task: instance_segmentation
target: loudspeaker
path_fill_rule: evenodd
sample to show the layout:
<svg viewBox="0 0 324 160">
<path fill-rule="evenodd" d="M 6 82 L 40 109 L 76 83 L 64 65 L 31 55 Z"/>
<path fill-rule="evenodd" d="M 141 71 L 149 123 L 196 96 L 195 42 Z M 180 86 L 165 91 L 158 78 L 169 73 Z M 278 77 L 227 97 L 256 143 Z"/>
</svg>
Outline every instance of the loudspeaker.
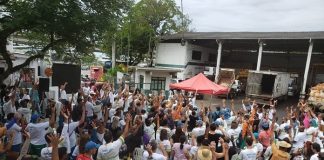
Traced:
<svg viewBox="0 0 324 160">
<path fill-rule="evenodd" d="M 52 67 L 53 72 L 52 79 L 52 86 L 58 86 L 62 85 L 66 82 L 68 82 L 68 84 L 65 89 L 67 93 L 74 93 L 78 92 L 79 89 L 81 84 L 81 66 L 79 65 L 66 64 L 62 64 L 54 63 Z"/>
<path fill-rule="evenodd" d="M 41 93 L 44 92 L 49 92 L 49 78 L 39 78 L 39 90 Z"/>
</svg>

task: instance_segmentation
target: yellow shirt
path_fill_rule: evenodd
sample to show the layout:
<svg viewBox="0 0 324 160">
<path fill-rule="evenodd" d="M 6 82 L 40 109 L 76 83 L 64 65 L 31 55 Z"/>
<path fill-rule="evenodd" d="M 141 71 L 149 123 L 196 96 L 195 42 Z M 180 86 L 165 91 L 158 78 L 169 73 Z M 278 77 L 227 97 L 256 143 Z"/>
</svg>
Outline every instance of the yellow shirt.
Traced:
<svg viewBox="0 0 324 160">
<path fill-rule="evenodd" d="M 272 156 L 271 160 L 289 160 L 290 158 L 290 157 L 289 153 L 279 150 L 275 143 L 273 142 L 271 146 L 272 152 Z"/>
</svg>

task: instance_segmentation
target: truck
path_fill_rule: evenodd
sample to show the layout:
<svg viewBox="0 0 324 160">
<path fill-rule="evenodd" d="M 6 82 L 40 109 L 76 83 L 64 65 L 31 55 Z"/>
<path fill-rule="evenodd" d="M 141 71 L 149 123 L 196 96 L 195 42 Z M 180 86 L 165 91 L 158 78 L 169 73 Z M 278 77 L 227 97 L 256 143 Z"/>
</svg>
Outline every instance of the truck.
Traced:
<svg viewBox="0 0 324 160">
<path fill-rule="evenodd" d="M 288 94 L 288 90 L 290 78 L 290 74 L 288 73 L 283 72 L 267 71 L 252 71 L 250 70 L 248 74 L 246 93 L 246 96 L 254 99 L 258 99 L 267 101 L 271 99 L 278 100 L 287 99 Z"/>
<path fill-rule="evenodd" d="M 235 69 L 225 68 L 221 68 L 219 72 L 219 74 L 217 78 L 216 77 L 216 82 L 217 84 L 225 87 L 230 88 L 230 92 L 227 93 L 229 94 L 223 95 L 219 95 L 219 97 L 234 98 L 232 97 L 238 96 L 238 95 L 241 91 L 241 83 L 240 81 L 236 79 Z"/>
</svg>

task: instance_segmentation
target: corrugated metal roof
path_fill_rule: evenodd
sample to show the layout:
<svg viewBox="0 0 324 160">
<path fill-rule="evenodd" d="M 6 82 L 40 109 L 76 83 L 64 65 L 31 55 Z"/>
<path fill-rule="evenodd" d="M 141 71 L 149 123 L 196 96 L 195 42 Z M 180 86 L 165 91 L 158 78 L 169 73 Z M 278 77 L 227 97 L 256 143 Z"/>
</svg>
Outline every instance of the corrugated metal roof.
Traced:
<svg viewBox="0 0 324 160">
<path fill-rule="evenodd" d="M 162 40 L 181 39 L 182 37 L 185 39 L 324 39 L 324 31 L 315 31 L 311 32 L 193 32 L 179 33 L 170 35 L 162 36 L 161 38 Z"/>
</svg>

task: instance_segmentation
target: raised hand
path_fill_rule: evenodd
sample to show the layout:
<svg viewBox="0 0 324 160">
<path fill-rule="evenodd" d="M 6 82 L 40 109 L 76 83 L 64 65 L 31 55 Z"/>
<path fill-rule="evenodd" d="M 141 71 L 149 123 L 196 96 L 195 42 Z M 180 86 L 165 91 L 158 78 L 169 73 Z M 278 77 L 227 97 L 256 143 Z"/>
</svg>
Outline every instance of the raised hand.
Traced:
<svg viewBox="0 0 324 160">
<path fill-rule="evenodd" d="M 52 146 L 57 147 L 59 144 L 63 139 L 61 139 L 59 134 L 56 135 L 52 134 L 47 136 L 51 141 Z"/>
</svg>

